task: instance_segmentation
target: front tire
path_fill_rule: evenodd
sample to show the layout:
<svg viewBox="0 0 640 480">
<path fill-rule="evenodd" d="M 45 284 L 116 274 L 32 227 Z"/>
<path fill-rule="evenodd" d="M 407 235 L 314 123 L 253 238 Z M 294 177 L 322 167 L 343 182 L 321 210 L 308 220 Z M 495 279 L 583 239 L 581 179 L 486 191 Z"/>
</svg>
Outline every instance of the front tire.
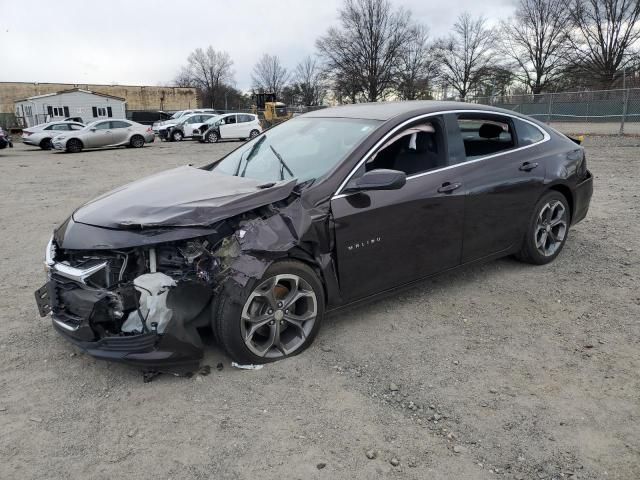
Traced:
<svg viewBox="0 0 640 480">
<path fill-rule="evenodd" d="M 134 148 L 140 148 L 144 147 L 145 143 L 145 138 L 139 135 L 134 135 L 130 140 L 130 146 Z"/>
<path fill-rule="evenodd" d="M 212 131 L 208 133 L 206 137 L 206 141 L 209 143 L 216 143 L 219 141 L 219 137 L 217 133 L 218 132 Z"/>
<path fill-rule="evenodd" d="M 172 141 L 179 142 L 180 140 L 181 142 L 184 137 L 182 132 L 178 130 L 179 131 L 174 131 L 171 133 L 171 137 Z"/>
<path fill-rule="evenodd" d="M 259 364 L 268 363 L 301 353 L 312 343 L 319 330 L 325 312 L 324 292 L 321 282 L 311 268 L 301 262 L 289 260 L 273 263 L 265 272 L 261 279 L 249 281 L 237 294 L 237 285 L 231 279 L 219 294 L 213 309 L 212 327 L 216 338 L 220 345 L 234 361 L 243 364 Z"/>
<path fill-rule="evenodd" d="M 78 153 L 82 151 L 83 147 L 83 145 L 81 141 L 77 139 L 71 139 L 67 141 L 66 147 L 66 151 L 70 153 Z"/>
<path fill-rule="evenodd" d="M 521 249 L 517 256 L 522 261 L 533 264 L 541 265 L 549 263 L 557 257 L 566 243 L 569 231 L 571 213 L 566 197 L 558 192 L 550 191 L 541 198 L 536 205 Z"/>
</svg>

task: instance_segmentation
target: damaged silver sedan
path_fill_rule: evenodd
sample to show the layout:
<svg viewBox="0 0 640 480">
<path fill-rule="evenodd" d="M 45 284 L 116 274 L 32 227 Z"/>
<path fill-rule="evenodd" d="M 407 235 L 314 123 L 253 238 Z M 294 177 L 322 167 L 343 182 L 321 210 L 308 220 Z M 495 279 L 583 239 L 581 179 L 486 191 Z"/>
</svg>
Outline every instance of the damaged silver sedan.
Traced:
<svg viewBox="0 0 640 480">
<path fill-rule="evenodd" d="M 200 168 L 184 166 L 144 178 L 110 192 L 80 207 L 55 231 L 46 249 L 47 283 L 35 293 L 41 316 L 50 314 L 56 331 L 95 357 L 132 364 L 149 371 L 189 372 L 197 369 L 204 352 L 199 330 L 210 327 L 218 344 L 238 363 L 264 363 L 299 353 L 311 344 L 326 312 L 388 292 L 431 275 L 472 262 L 514 254 L 531 263 L 549 263 L 561 252 L 570 226 L 586 216 L 593 185 L 581 147 L 559 133 L 519 114 L 481 106 L 442 102 L 405 102 L 340 107 L 308 113 L 268 130 L 216 162 Z M 500 212 L 501 224 L 496 224 L 495 212 Z"/>
</svg>

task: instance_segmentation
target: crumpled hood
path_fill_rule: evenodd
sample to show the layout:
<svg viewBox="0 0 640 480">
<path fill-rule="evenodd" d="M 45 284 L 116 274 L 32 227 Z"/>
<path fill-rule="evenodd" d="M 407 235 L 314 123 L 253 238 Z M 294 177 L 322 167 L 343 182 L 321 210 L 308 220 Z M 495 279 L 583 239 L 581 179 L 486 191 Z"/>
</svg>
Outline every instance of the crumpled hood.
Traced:
<svg viewBox="0 0 640 480">
<path fill-rule="evenodd" d="M 135 229 L 159 227 L 203 227 L 250 210 L 287 198 L 296 184 L 296 180 L 284 181 L 267 188 L 258 188 L 266 182 L 257 180 L 227 175 L 188 166 L 183 166 L 147 177 L 111 191 L 89 202 L 74 212 L 72 216 L 75 222 L 112 229 Z"/>
</svg>

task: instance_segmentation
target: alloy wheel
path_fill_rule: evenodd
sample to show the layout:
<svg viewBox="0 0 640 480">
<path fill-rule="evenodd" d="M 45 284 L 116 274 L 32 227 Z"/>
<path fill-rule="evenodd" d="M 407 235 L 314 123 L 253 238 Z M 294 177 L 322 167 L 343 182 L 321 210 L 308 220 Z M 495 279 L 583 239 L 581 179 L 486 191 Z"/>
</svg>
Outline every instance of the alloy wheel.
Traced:
<svg viewBox="0 0 640 480">
<path fill-rule="evenodd" d="M 567 211 L 563 203 L 557 200 L 552 200 L 544 205 L 539 212 L 536 222 L 536 227 L 534 233 L 534 242 L 537 249 L 541 254 L 547 257 L 554 255 L 558 249 L 562 246 L 567 232 Z"/>
<path fill-rule="evenodd" d="M 241 334 L 247 348 L 254 354 L 260 357 L 271 358 L 277 358 L 289 355 L 301 348 L 312 331 L 317 318 L 318 304 L 315 292 L 307 281 L 297 275 L 291 274 L 283 274 L 274 276 L 259 284 L 250 294 L 242 310 L 241 317 Z"/>
<path fill-rule="evenodd" d="M 250 139 L 252 139 L 258 136 L 259 134 L 260 133 L 256 130 L 252 130 L 250 133 Z"/>
<path fill-rule="evenodd" d="M 215 143 L 218 141 L 218 137 L 216 133 L 214 132 L 210 132 L 207 137 L 207 141 L 210 143 Z"/>
</svg>

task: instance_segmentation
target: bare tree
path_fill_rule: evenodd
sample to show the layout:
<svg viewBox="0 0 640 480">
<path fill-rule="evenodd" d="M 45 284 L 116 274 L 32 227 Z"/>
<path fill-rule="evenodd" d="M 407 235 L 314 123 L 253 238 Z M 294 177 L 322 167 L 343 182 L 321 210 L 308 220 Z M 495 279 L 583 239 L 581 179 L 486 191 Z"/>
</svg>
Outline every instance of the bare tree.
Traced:
<svg viewBox="0 0 640 480">
<path fill-rule="evenodd" d="M 396 88 L 400 99 L 405 100 L 411 100 L 431 98 L 432 81 L 437 71 L 436 63 L 433 58 L 433 53 L 429 43 L 429 37 L 427 28 L 423 26 L 414 26 L 411 31 L 410 38 L 403 51 L 400 58 L 400 66 L 397 77 L 398 79 Z"/>
<path fill-rule="evenodd" d="M 286 68 L 282 65 L 278 56 L 274 55 L 264 54 L 256 64 L 253 69 L 252 76 L 253 85 L 254 89 L 269 93 L 273 93 L 279 98 L 283 88 L 287 83 L 289 79 L 289 73 Z"/>
<path fill-rule="evenodd" d="M 638 23 L 640 16 L 640 0 L 575 0 L 573 6 L 572 13 L 574 33 L 571 37 L 575 65 L 598 81 L 599 85 L 605 88 L 609 87 L 615 82 L 620 71 L 637 59 L 638 52 L 635 48 L 640 36 L 640 29 Z"/>
<path fill-rule="evenodd" d="M 326 94 L 327 90 L 325 76 L 316 59 L 310 56 L 308 56 L 297 65 L 294 74 L 294 83 L 293 88 L 301 103 L 307 106 L 315 106 L 321 104 Z"/>
<path fill-rule="evenodd" d="M 203 104 L 210 105 L 213 109 L 220 104 L 221 96 L 220 94 L 224 87 L 234 84 L 233 61 L 228 53 L 223 51 L 216 51 L 211 45 L 205 50 L 198 48 L 191 52 L 187 59 L 187 65 L 183 68 L 174 81 L 177 85 L 198 87 L 203 95 Z"/>
<path fill-rule="evenodd" d="M 453 32 L 449 37 L 436 42 L 436 57 L 441 66 L 440 77 L 444 87 L 451 86 L 457 93 L 462 100 L 472 91 L 478 87 L 487 68 L 495 60 L 490 56 L 491 48 L 494 38 L 493 31 L 486 27 L 486 20 L 482 17 L 473 19 L 469 13 L 462 13 L 453 27 Z"/>
<path fill-rule="evenodd" d="M 511 60 L 515 65 L 516 77 L 530 89 L 532 93 L 537 94 L 548 88 L 561 72 L 567 61 L 567 54 L 569 46 L 568 33 L 571 21 L 571 12 L 566 5 L 566 0 L 520 0 L 514 18 L 501 23 L 501 46 L 500 53 Z"/>
<path fill-rule="evenodd" d="M 340 26 L 330 28 L 327 34 L 317 40 L 316 45 L 332 74 L 333 79 L 339 83 L 344 83 L 344 79 L 349 79 L 349 95 L 355 100 L 358 95 L 353 91 L 357 84 L 366 101 L 374 102 L 384 97 L 394 86 L 400 63 L 401 53 L 410 36 L 410 13 L 402 8 L 393 10 L 389 0 L 345 0 L 343 7 L 339 11 Z"/>
</svg>

